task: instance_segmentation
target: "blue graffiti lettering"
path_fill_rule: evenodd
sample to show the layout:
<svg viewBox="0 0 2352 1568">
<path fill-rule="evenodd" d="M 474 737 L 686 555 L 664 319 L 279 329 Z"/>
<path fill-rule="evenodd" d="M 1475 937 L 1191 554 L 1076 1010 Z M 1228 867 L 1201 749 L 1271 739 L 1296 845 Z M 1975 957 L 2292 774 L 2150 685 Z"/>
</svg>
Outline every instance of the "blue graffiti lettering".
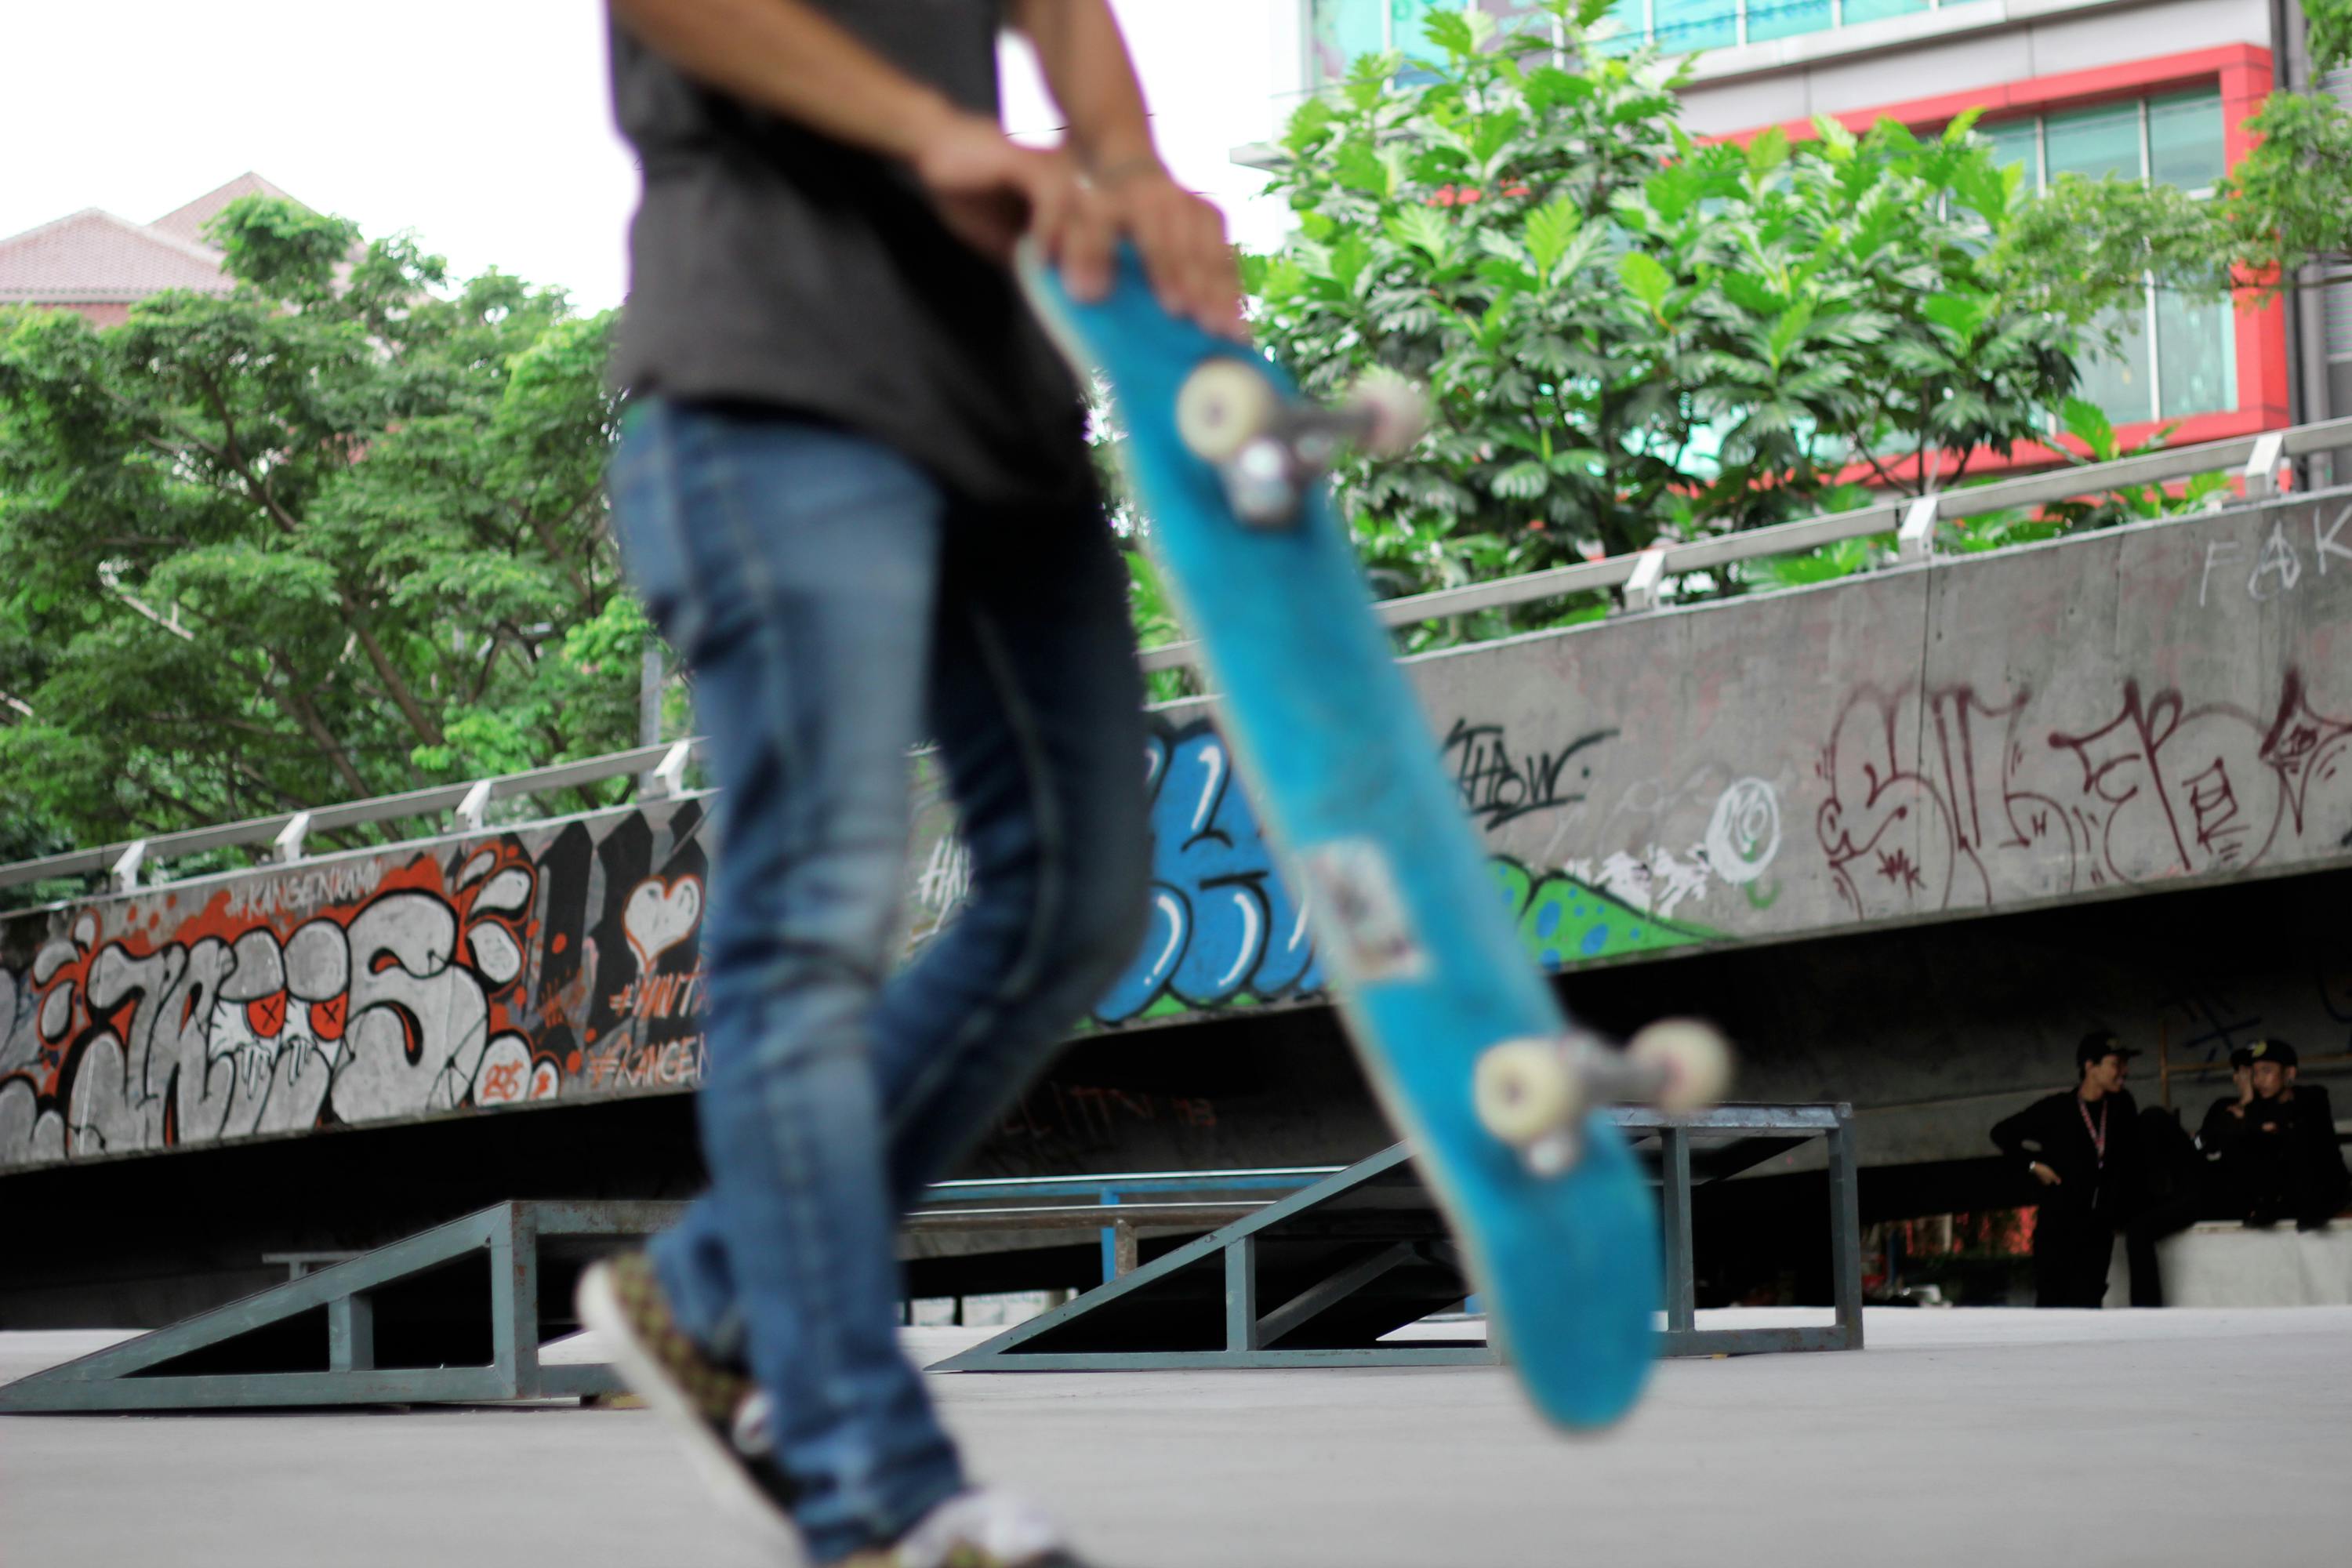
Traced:
<svg viewBox="0 0 2352 1568">
<path fill-rule="evenodd" d="M 1224 1005 L 1243 996 L 1261 1000 L 1318 992 L 1324 985 L 1303 911 L 1279 878 L 1271 850 L 1235 777 L 1229 749 L 1204 720 L 1178 729 L 1156 727 L 1146 761 L 1154 840 L 1151 926 L 1139 956 L 1093 1011 L 1099 1023 L 1125 1022 L 1161 1005 L 1195 1009 Z"/>
</svg>

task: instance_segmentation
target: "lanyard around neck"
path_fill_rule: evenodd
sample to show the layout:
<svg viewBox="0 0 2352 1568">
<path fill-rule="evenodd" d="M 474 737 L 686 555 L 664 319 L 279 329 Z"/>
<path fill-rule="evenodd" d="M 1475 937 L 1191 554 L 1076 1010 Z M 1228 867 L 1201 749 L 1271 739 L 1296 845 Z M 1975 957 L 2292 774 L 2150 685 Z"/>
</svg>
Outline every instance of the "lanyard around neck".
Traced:
<svg viewBox="0 0 2352 1568">
<path fill-rule="evenodd" d="M 2095 1127 L 2086 1104 L 2077 1096 L 2075 1102 L 2086 1131 L 2091 1136 L 2097 1167 L 2103 1169 L 2107 1131 L 2107 1103 L 2103 1098 L 2097 1121 Z"/>
</svg>

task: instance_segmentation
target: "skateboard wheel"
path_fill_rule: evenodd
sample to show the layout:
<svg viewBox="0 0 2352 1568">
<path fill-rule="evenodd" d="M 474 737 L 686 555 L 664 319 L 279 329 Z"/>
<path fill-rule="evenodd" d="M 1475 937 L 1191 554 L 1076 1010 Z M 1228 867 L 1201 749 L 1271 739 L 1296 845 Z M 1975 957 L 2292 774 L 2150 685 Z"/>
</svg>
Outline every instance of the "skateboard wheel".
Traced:
<svg viewBox="0 0 2352 1568">
<path fill-rule="evenodd" d="M 1263 374 L 1238 359 L 1219 357 L 1203 362 L 1189 374 L 1179 390 L 1175 408 L 1176 431 L 1186 447 L 1204 462 L 1225 464 L 1272 424 L 1280 408 L 1280 398 Z"/>
<path fill-rule="evenodd" d="M 1428 426 L 1427 401 L 1419 389 L 1400 378 L 1384 375 L 1359 382 L 1351 391 L 1349 401 L 1367 421 L 1361 445 L 1367 455 L 1381 458 L 1396 458 L 1417 443 Z"/>
<path fill-rule="evenodd" d="M 1518 1147 L 1535 1145 L 1570 1123 L 1581 1106 L 1577 1077 L 1556 1040 L 1518 1038 L 1496 1045 L 1480 1054 L 1474 1070 L 1474 1104 L 1482 1125 L 1497 1139 Z"/>
<path fill-rule="evenodd" d="M 1633 1065 L 1657 1077 L 1655 1101 L 1660 1109 L 1670 1112 L 1702 1109 L 1718 1103 L 1730 1086 L 1733 1065 L 1731 1048 L 1723 1035 L 1711 1025 L 1689 1018 L 1655 1021 L 1635 1034 L 1626 1050 Z"/>
</svg>

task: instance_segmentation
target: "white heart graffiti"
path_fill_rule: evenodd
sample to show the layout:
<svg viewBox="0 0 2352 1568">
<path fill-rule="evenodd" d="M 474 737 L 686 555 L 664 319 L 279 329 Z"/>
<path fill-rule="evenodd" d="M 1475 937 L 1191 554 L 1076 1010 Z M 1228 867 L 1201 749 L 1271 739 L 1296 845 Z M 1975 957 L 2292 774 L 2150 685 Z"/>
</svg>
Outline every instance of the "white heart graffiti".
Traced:
<svg viewBox="0 0 2352 1568">
<path fill-rule="evenodd" d="M 659 955 L 692 933 L 698 921 L 702 908 L 702 889 L 699 878 L 688 875 L 666 883 L 659 878 L 647 879 L 632 891 L 625 906 L 623 922 L 627 942 L 636 957 L 641 972 L 649 972 Z"/>
</svg>

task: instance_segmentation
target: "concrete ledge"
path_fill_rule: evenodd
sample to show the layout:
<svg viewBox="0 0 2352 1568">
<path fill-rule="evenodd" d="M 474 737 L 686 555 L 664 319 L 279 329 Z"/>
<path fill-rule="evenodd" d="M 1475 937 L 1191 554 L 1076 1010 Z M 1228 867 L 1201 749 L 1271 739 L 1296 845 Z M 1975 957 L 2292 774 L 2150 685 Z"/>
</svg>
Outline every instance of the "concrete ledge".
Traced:
<svg viewBox="0 0 2352 1568">
<path fill-rule="evenodd" d="M 2158 1250 L 2168 1307 L 2189 1308 L 2352 1306 L 2352 1226 L 2340 1223 L 2323 1231 L 2298 1232 L 2288 1223 L 2268 1230 L 2252 1230 L 2231 1223 L 2204 1223 L 2160 1242 Z M 2128 1272 L 2120 1241 L 2111 1268 L 2105 1306 L 2115 1308 L 2129 1305 Z"/>
</svg>

